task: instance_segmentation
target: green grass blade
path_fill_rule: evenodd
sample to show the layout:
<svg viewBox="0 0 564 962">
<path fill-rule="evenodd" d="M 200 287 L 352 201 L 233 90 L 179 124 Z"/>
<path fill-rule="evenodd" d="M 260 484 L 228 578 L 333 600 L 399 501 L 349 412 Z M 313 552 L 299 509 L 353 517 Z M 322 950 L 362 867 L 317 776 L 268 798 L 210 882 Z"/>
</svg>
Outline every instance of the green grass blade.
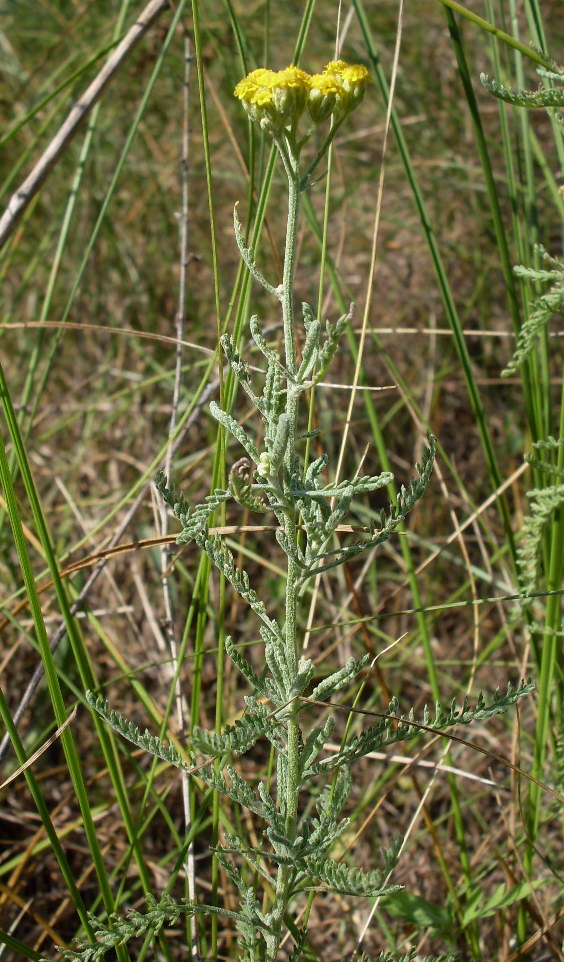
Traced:
<svg viewBox="0 0 564 962">
<path fill-rule="evenodd" d="M 11 524 L 37 637 L 40 647 L 55 718 L 59 728 L 66 720 L 67 714 L 45 626 L 13 485 L 8 465 L 4 440 L 0 436 L 0 479 L 4 492 Z M 106 909 L 110 913 L 116 908 L 108 881 L 81 771 L 78 752 L 70 729 L 66 728 L 61 734 L 61 742 L 81 813 L 93 863 L 103 896 Z M 17 424 L 10 401 L 3 370 L 0 365 L 0 395 L 12 443 L 18 448 L 20 437 Z M 20 471 L 27 462 L 24 455 L 24 461 L 20 462 Z M 127 956 L 121 952 L 121 956 L 124 960 Z M 26 481 L 25 473 L 21 473 Z"/>
<path fill-rule="evenodd" d="M 455 0 L 437 0 L 451 12 L 454 11 L 477 26 L 484 31 L 493 34 L 497 39 L 516 50 L 535 63 L 548 69 L 550 65 L 549 61 L 539 53 L 498 28 L 494 25 L 470 10 Z"/>
<path fill-rule="evenodd" d="M 457 310 L 433 228 L 427 212 L 423 196 L 419 187 L 409 152 L 396 111 L 392 109 L 391 124 L 402 159 L 406 175 L 413 194 L 430 251 L 443 304 L 454 338 L 456 348 L 462 368 L 472 410 L 479 433 L 493 487 L 501 487 L 502 480 L 483 405 L 473 372 L 471 361 Z M 354 5 L 370 59 L 386 104 L 389 96 L 388 86 L 373 39 L 372 33 L 362 0 L 353 0 Z M 510 544 L 512 557 L 516 557 L 515 544 L 510 513 L 506 498 L 502 494 L 498 502 L 506 536 Z"/>
</svg>

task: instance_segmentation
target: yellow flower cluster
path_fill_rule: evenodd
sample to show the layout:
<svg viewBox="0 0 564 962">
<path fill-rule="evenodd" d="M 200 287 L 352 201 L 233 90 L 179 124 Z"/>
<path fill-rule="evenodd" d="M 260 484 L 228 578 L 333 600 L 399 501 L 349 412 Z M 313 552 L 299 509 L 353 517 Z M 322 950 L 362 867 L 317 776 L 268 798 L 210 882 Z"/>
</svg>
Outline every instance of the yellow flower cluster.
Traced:
<svg viewBox="0 0 564 962">
<path fill-rule="evenodd" d="M 234 94 L 242 103 L 249 116 L 263 128 L 275 132 L 296 123 L 306 107 L 314 124 L 320 124 L 333 113 L 336 120 L 340 120 L 360 103 L 370 77 L 367 69 L 361 65 L 351 65 L 341 61 L 331 61 L 325 68 L 323 73 L 311 75 L 293 65 L 277 72 L 264 68 L 255 70 L 237 84 Z"/>
<path fill-rule="evenodd" d="M 295 66 L 290 66 L 278 73 L 265 68 L 258 68 L 237 84 L 234 93 L 241 101 L 251 119 L 259 123 L 263 128 L 276 131 L 290 124 L 299 117 L 305 108 L 309 91 L 309 75 Z"/>
<path fill-rule="evenodd" d="M 326 65 L 323 73 L 314 75 L 310 78 L 311 82 L 308 107 L 311 118 L 316 124 L 320 123 L 333 113 L 335 120 L 339 120 L 357 106 L 363 97 L 366 86 L 370 79 L 368 71 L 363 65 L 350 65 L 343 61 L 332 61 Z"/>
<path fill-rule="evenodd" d="M 306 72 L 294 66 L 290 66 L 283 70 L 278 72 L 263 68 L 255 70 L 237 84 L 233 94 L 244 102 L 253 105 L 264 106 L 273 102 L 274 95 L 279 91 L 308 90 L 310 77 Z"/>
</svg>

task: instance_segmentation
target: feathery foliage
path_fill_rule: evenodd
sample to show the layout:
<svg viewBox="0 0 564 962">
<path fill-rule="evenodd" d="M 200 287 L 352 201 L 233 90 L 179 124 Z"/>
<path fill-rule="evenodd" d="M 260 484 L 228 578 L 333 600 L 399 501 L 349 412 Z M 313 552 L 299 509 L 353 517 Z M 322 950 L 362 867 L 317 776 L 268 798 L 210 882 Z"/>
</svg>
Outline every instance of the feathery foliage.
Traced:
<svg viewBox="0 0 564 962">
<path fill-rule="evenodd" d="M 402 840 L 401 838 L 396 840 L 389 850 L 381 853 L 381 867 L 368 873 L 356 867 L 350 867 L 343 863 L 310 855 L 303 860 L 297 859 L 297 867 L 304 865 L 303 875 L 298 875 L 297 884 L 306 881 L 305 888 L 321 886 L 340 893 L 363 897 L 379 897 L 401 890 L 401 886 L 386 884 L 386 880 L 396 864 Z"/>
<path fill-rule="evenodd" d="M 92 691 L 86 691 L 86 698 L 91 707 L 117 732 L 137 747 L 181 770 L 189 772 L 193 770 L 193 766 L 187 764 L 182 756 L 172 744 L 166 744 L 156 736 L 152 735 L 146 728 L 143 733 L 138 726 L 119 713 L 110 709 L 107 701 L 100 696 L 96 696 Z"/>
<path fill-rule="evenodd" d="M 293 66 L 277 73 L 262 69 L 252 72 L 235 90 L 250 118 L 271 136 L 288 180 L 288 215 L 282 285 L 274 287 L 257 267 L 253 249 L 246 245 L 238 212 L 234 212 L 235 238 L 243 263 L 254 280 L 280 305 L 284 332 L 283 352 L 269 343 L 256 314 L 249 321 L 251 337 L 267 363 L 264 373 L 253 371 L 228 333 L 220 341 L 229 367 L 260 419 L 241 422 L 213 401 L 209 413 L 246 454 L 230 467 L 228 490 L 217 489 L 193 509 L 161 472 L 156 479 L 157 489 L 181 526 L 178 543 L 194 542 L 260 620 L 259 632 L 264 646 L 264 666 L 259 674 L 228 637 L 224 649 L 251 688 L 242 719 L 214 734 L 194 726 L 188 755 L 194 776 L 256 817 L 262 823 L 264 840 L 247 847 L 229 833 L 225 845 L 214 845 L 215 858 L 239 893 L 239 911 L 171 901 L 168 895 L 159 903 L 151 901 L 145 914 L 135 913 L 97 928 L 98 947 L 87 946 L 77 958 L 95 962 L 106 950 L 136 935 L 159 931 L 166 920 L 196 913 L 222 914 L 235 921 L 239 933 L 238 950 L 240 962 L 276 962 L 294 901 L 305 893 L 328 890 L 364 898 L 382 897 L 399 890 L 389 879 L 403 842 L 399 838 L 383 856 L 381 866 L 368 872 L 330 857 L 331 849 L 349 825 L 344 813 L 352 783 L 350 765 L 367 754 L 421 733 L 413 711 L 397 719 L 398 701 L 394 697 L 385 716 L 360 734 L 348 734 L 337 753 L 321 758 L 336 726 L 331 705 L 325 723 L 307 726 L 305 710 L 350 686 L 368 665 L 369 658 L 349 659 L 346 664 L 315 685 L 313 661 L 299 656 L 299 607 L 311 578 L 343 564 L 389 540 L 431 484 L 437 441 L 431 434 L 414 475 L 363 536 L 348 543 L 339 528 L 351 519 L 365 496 L 392 484 L 392 473 L 356 476 L 350 480 L 327 480 L 328 458 L 324 453 L 311 463 L 305 461 L 298 429 L 302 396 L 323 379 L 354 310 L 325 325 L 306 302 L 302 304 L 301 323 L 296 318 L 294 280 L 301 195 L 341 123 L 362 98 L 369 76 L 365 67 L 334 60 L 321 75 L 310 76 Z M 210 536 L 209 523 L 216 510 L 232 500 L 252 511 L 274 516 L 276 541 L 286 558 L 284 611 L 272 615 L 218 532 Z M 529 681 L 487 701 L 481 694 L 473 707 L 452 703 L 447 711 L 437 703 L 433 714 L 425 708 L 422 726 L 437 732 L 500 715 L 533 688 Z M 179 752 L 110 710 L 105 700 L 89 696 L 90 704 L 114 729 L 138 746 L 186 772 L 191 770 Z M 272 746 L 276 772 L 268 782 L 243 776 L 230 760 L 250 750 L 260 738 L 266 738 Z M 318 127 L 322 146 L 305 172 L 301 164 L 301 148 Z M 307 927 L 293 925 L 295 962 L 305 946 Z M 216 760 L 196 768 L 192 748 Z M 317 788 L 312 778 L 335 772 L 332 783 Z M 265 898 L 259 898 L 255 880 L 265 882 Z M 305 131 L 297 134 L 307 111 L 309 118 Z M 251 885 L 241 863 L 255 876 Z M 305 795 L 312 804 L 301 805 Z"/>
<path fill-rule="evenodd" d="M 182 531 L 178 538 L 178 543 L 186 544 L 207 530 L 209 520 L 219 506 L 229 500 L 231 496 L 230 492 L 218 489 L 211 495 L 207 496 L 204 503 L 191 509 L 187 503 L 182 492 L 176 492 L 174 485 L 167 487 L 167 479 L 163 473 L 159 472 L 156 476 L 155 481 L 156 487 L 164 502 L 171 508 L 174 515 L 182 524 Z"/>
<path fill-rule="evenodd" d="M 125 944 L 132 939 L 141 937 L 150 932 L 156 935 L 165 923 L 176 924 L 181 914 L 193 915 L 195 910 L 193 905 L 185 905 L 175 902 L 169 895 L 163 895 L 158 902 L 151 894 L 147 898 L 147 911 L 143 913 L 133 909 L 123 918 L 117 915 L 112 915 L 106 924 L 93 917 L 91 919 L 97 943 L 93 944 L 78 940 L 74 948 L 61 950 L 60 956 L 63 960 L 86 962 L 100 962 L 109 950 Z"/>
<path fill-rule="evenodd" d="M 406 953 L 398 956 L 388 952 L 381 952 L 378 957 L 374 962 L 415 962 L 416 956 L 416 950 L 414 949 Z M 447 955 L 433 956 L 428 955 L 420 958 L 420 962 L 459 962 L 459 956 L 452 954 Z M 365 952 L 356 957 L 355 962 L 373 962 Z"/>
<path fill-rule="evenodd" d="M 545 293 L 538 295 L 533 298 L 529 314 L 519 333 L 514 354 L 502 372 L 502 376 L 510 376 L 516 372 L 533 350 L 538 339 L 552 318 L 557 314 L 564 316 L 564 266 L 561 262 L 547 254 L 542 245 L 537 245 L 537 251 L 542 258 L 549 261 L 553 265 L 550 270 L 540 270 L 518 266 L 514 268 L 515 274 L 522 279 L 532 283 L 541 284 L 550 283 L 550 287 Z"/>
<path fill-rule="evenodd" d="M 527 606 L 530 602 L 526 595 L 535 591 L 538 583 L 538 568 L 541 551 L 542 538 L 546 526 L 551 516 L 564 502 L 564 485 L 558 484 L 539 489 L 533 489 L 526 493 L 531 503 L 531 510 L 524 520 L 518 552 L 519 566 L 522 583 L 523 604 Z"/>
<path fill-rule="evenodd" d="M 221 915 L 234 921 L 239 925 L 246 925 L 249 921 L 243 913 L 238 913 L 215 906 L 191 903 L 185 900 L 177 901 L 165 892 L 158 901 L 149 894 L 146 899 L 147 911 L 142 913 L 132 908 L 124 918 L 112 913 L 108 922 L 104 923 L 91 916 L 96 942 L 91 943 L 78 939 L 73 949 L 61 948 L 60 958 L 73 962 L 99 962 L 104 959 L 107 952 L 125 944 L 135 938 L 139 938 L 148 934 L 157 935 L 165 924 L 175 925 L 181 916 L 192 917 L 197 914 L 204 915 Z M 252 920 L 254 925 L 265 927 L 258 916 Z M 50 962 L 45 959 L 41 962 Z"/>
<path fill-rule="evenodd" d="M 504 86 L 503 84 L 483 73 L 480 76 L 481 83 L 491 95 L 511 105 L 530 109 L 545 108 L 555 108 L 564 107 L 564 86 L 544 87 L 531 91 Z M 536 71 L 541 78 L 562 84 L 564 84 L 564 75 L 563 68 L 555 64 L 555 70 L 547 71 L 541 68 Z"/>
<path fill-rule="evenodd" d="M 333 755 L 313 765 L 304 773 L 304 777 L 334 770 L 374 751 L 380 751 L 385 747 L 406 740 L 419 732 L 413 708 L 407 715 L 398 715 L 399 704 L 396 698 L 391 700 L 387 715 L 363 732 L 350 738 L 345 747 Z M 453 698 L 449 711 L 444 710 L 437 702 L 434 715 L 425 706 L 421 725 L 435 732 L 444 731 L 454 725 L 469 725 L 475 721 L 485 721 L 496 715 L 503 714 L 521 698 L 531 693 L 534 689 L 534 684 L 530 679 L 515 687 L 509 682 L 504 696 L 497 689 L 491 702 L 487 703 L 484 694 L 480 694 L 474 707 L 469 707 L 466 697 L 460 710 Z"/>
</svg>

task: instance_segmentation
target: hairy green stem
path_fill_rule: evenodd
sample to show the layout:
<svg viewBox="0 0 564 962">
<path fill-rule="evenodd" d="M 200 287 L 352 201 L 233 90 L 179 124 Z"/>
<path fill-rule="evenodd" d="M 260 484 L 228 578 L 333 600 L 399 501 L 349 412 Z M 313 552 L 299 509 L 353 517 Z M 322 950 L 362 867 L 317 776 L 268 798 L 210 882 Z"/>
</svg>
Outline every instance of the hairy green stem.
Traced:
<svg viewBox="0 0 564 962">
<path fill-rule="evenodd" d="M 300 198 L 300 177 L 297 147 L 287 138 L 284 152 L 278 144 L 288 179 L 288 209 L 283 277 L 282 311 L 283 321 L 286 368 L 292 378 L 296 376 L 297 366 L 295 339 L 294 283 Z M 286 834 L 290 838 L 295 837 L 299 790 L 300 725 L 298 710 L 293 710 L 287 722 L 287 773 L 284 798 L 278 797 L 279 809 L 285 811 Z M 298 567 L 292 559 L 288 558 L 285 607 L 285 639 L 287 663 L 290 677 L 294 678 L 298 673 L 297 638 Z M 272 909 L 272 935 L 267 936 L 267 962 L 276 962 L 281 938 L 282 924 L 289 900 L 292 871 L 287 865 L 279 865 L 277 874 L 274 903 Z M 294 468 L 299 393 L 292 389 L 292 382 L 287 381 L 286 413 L 289 420 L 289 436 L 284 458 L 285 483 L 289 484 Z M 297 547 L 297 525 L 294 505 L 284 515 L 285 534 L 291 546 Z"/>
</svg>

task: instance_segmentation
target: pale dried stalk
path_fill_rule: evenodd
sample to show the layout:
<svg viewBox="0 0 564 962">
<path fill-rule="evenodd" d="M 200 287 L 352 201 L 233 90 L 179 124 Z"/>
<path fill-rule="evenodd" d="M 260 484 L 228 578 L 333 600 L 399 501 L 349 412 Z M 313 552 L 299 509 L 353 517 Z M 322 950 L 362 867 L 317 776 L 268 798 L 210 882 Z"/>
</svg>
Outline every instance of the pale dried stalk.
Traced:
<svg viewBox="0 0 564 962">
<path fill-rule="evenodd" d="M 168 0 L 151 0 L 147 5 L 109 59 L 72 109 L 57 133 L 29 175 L 12 196 L 0 221 L 0 249 L 3 247 L 33 198 L 36 194 L 91 110 L 148 29 L 168 5 Z"/>
</svg>

